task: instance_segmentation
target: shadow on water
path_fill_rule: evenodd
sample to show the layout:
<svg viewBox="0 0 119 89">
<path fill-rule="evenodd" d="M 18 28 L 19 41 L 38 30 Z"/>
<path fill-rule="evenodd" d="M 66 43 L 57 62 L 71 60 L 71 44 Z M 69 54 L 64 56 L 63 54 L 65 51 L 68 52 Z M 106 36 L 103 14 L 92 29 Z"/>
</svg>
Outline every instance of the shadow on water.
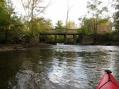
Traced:
<svg viewBox="0 0 119 89">
<path fill-rule="evenodd" d="M 111 69 L 118 80 L 119 78 L 119 47 L 115 46 L 88 46 L 68 45 L 63 45 L 57 44 L 59 45 L 45 46 L 39 47 L 26 50 L 22 51 L 17 51 L 1 52 L 0 55 L 0 89 L 95 89 L 96 85 L 97 84 L 99 79 L 102 74 L 104 69 Z"/>
</svg>

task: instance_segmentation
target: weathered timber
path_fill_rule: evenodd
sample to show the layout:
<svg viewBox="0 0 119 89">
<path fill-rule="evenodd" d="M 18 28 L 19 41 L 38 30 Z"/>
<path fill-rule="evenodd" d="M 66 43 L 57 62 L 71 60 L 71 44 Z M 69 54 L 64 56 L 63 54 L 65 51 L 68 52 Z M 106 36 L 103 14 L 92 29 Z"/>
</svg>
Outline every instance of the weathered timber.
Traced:
<svg viewBox="0 0 119 89">
<path fill-rule="evenodd" d="M 72 40 L 73 38 L 73 42 L 71 43 L 76 43 L 77 38 L 80 34 L 76 32 L 42 32 L 44 33 L 39 33 L 39 36 L 41 37 L 54 36 L 55 43 L 59 42 L 57 40 L 58 37 L 56 36 L 63 36 L 64 42 L 64 43 L 68 43 L 68 37 L 69 35 L 73 37 Z M 40 42 L 40 38 L 39 39 Z"/>
</svg>

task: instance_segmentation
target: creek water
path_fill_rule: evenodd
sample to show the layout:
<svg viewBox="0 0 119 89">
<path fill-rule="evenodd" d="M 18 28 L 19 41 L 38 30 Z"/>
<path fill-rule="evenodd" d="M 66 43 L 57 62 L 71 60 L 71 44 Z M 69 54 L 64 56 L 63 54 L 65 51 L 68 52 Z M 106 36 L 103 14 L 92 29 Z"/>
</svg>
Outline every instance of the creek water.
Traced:
<svg viewBox="0 0 119 89">
<path fill-rule="evenodd" d="M 117 46 L 100 46 L 102 45 L 95 46 L 87 45 L 89 46 L 77 45 L 68 45 L 59 44 L 55 45 L 43 45 L 39 47 L 30 48 L 26 50 L 18 51 L 14 51 L 0 52 L 0 89 L 96 89 L 96 86 L 100 78 L 103 74 L 105 69 L 110 69 L 118 80 L 119 80 L 119 47 Z"/>
</svg>

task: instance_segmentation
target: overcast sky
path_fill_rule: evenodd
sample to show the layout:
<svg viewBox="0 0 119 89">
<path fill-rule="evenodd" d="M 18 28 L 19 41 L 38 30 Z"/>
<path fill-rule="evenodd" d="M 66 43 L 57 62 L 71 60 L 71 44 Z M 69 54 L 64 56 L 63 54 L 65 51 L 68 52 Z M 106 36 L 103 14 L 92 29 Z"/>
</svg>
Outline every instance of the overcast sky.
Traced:
<svg viewBox="0 0 119 89">
<path fill-rule="evenodd" d="M 67 6 L 68 4 L 70 8 L 71 7 L 69 14 L 69 20 L 74 21 L 77 25 L 79 22 L 78 18 L 85 16 L 87 12 L 86 6 L 87 4 L 87 0 L 50 0 L 51 1 L 49 7 L 48 7 L 43 15 L 46 19 L 47 18 L 51 19 L 53 23 L 55 23 L 59 20 L 62 20 L 64 23 L 66 20 Z M 14 4 L 15 10 L 17 13 L 22 14 L 23 14 L 23 10 L 21 5 L 20 2 L 21 4 L 20 0 L 12 0 Z M 107 7 L 108 3 L 109 5 L 111 0 L 102 0 Z M 50 1 L 49 0 L 44 0 L 44 4 L 46 4 Z"/>
</svg>

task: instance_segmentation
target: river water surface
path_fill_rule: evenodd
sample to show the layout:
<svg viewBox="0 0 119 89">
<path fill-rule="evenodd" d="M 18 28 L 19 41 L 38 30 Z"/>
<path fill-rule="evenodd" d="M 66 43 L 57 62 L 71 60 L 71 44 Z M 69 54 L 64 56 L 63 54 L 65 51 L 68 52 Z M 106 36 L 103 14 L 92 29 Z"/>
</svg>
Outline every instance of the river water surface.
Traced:
<svg viewBox="0 0 119 89">
<path fill-rule="evenodd" d="M 35 48 L 31 48 L 26 50 L 20 51 L 14 51 L 0 52 L 0 89 L 95 89 L 96 86 L 100 77 L 105 69 L 110 69 L 118 80 L 119 80 L 119 47 L 117 46 L 89 46 L 69 45 L 58 44 L 56 45 L 49 45 L 42 46 Z"/>
</svg>

